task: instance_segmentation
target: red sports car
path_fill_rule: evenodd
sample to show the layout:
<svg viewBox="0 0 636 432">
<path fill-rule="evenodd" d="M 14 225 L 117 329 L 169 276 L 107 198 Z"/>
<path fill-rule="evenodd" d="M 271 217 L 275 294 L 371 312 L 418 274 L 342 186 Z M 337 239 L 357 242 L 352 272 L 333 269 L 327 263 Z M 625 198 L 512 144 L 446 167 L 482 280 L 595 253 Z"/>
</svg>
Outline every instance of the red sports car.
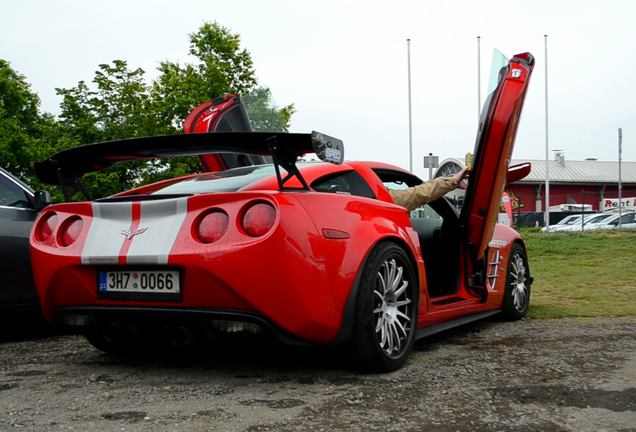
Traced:
<svg viewBox="0 0 636 432">
<path fill-rule="evenodd" d="M 96 347 L 107 352 L 128 350 L 154 343 L 180 346 L 238 331 L 265 332 L 288 344 L 348 346 L 363 368 L 382 371 L 396 370 L 406 362 L 415 339 L 500 312 L 513 319 L 524 317 L 529 305 L 531 281 L 524 242 L 515 230 L 495 223 L 504 185 L 529 173 L 529 166 L 508 168 L 522 105 L 534 62 L 530 53 L 515 56 L 501 71 L 499 83 L 486 102 L 475 149 L 473 165 L 461 213 L 445 197 L 427 205 L 426 218 L 410 219 L 407 211 L 393 203 L 387 189 L 417 185 L 423 181 L 406 170 L 380 162 L 345 162 L 343 142 L 322 134 L 286 134 L 239 132 L 216 127 L 205 133 L 143 138 L 84 146 L 61 152 L 35 166 L 42 181 L 78 190 L 81 175 L 127 160 L 208 154 L 207 173 L 160 182 L 94 201 L 57 204 L 46 208 L 35 223 L 31 237 L 31 252 L 37 288 L 45 316 L 51 323 L 75 327 Z M 228 98 L 211 103 L 192 114 L 185 127 L 196 133 L 213 118 L 219 104 L 231 103 Z M 315 152 L 323 162 L 296 162 L 300 155 Z M 274 164 L 254 165 L 263 156 L 272 156 Z"/>
</svg>

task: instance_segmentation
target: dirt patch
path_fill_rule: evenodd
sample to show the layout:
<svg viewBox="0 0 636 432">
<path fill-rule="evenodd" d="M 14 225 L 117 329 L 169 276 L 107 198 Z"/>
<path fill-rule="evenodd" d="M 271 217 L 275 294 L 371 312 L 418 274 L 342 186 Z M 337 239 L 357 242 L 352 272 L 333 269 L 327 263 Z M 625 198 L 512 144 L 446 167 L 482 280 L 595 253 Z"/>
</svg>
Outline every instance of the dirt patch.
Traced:
<svg viewBox="0 0 636 432">
<path fill-rule="evenodd" d="M 88 431 L 197 431 L 202 430 L 237 431 L 420 431 L 628 431 L 636 431 L 636 318 L 526 320 L 510 323 L 493 320 L 476 323 L 417 342 L 412 357 L 404 368 L 391 374 L 366 374 L 344 365 L 342 358 L 332 351 L 266 345 L 254 340 L 189 352 L 128 357 L 106 355 L 92 348 L 82 337 L 70 336 L 14 339 L 0 343 L 0 430 L 20 429 L 39 431 L 79 430 Z"/>
</svg>

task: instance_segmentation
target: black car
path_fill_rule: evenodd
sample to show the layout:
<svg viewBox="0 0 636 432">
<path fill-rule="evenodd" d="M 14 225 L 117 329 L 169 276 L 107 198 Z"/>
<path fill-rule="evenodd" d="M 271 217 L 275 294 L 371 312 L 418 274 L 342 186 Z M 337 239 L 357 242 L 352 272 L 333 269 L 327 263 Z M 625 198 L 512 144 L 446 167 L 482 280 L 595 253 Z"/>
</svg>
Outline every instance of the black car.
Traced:
<svg viewBox="0 0 636 432">
<path fill-rule="evenodd" d="M 42 314 L 34 283 L 29 250 L 29 237 L 32 225 L 40 211 L 51 202 L 50 194 L 45 191 L 35 191 L 5 170 L 0 167 L 0 321 L 12 320 L 35 317 L 40 318 Z"/>
</svg>

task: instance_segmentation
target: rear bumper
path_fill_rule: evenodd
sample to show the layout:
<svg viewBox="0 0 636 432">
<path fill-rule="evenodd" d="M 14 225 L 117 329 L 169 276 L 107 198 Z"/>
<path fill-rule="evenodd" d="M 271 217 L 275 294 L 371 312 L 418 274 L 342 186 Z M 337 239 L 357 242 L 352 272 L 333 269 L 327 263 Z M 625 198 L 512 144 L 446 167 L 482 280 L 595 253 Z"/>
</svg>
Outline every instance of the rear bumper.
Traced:
<svg viewBox="0 0 636 432">
<path fill-rule="evenodd" d="M 101 332 L 108 326 L 116 326 L 134 328 L 141 338 L 168 332 L 172 329 L 183 328 L 193 332 L 200 339 L 206 339 L 210 341 L 218 341 L 228 334 L 237 333 L 263 333 L 283 344 L 301 346 L 311 346 L 315 345 L 290 334 L 270 320 L 258 313 L 236 310 L 223 310 L 195 308 L 149 307 L 67 306 L 57 310 L 55 316 L 55 324 L 63 326 L 72 333 L 81 334 L 91 331 Z"/>
</svg>

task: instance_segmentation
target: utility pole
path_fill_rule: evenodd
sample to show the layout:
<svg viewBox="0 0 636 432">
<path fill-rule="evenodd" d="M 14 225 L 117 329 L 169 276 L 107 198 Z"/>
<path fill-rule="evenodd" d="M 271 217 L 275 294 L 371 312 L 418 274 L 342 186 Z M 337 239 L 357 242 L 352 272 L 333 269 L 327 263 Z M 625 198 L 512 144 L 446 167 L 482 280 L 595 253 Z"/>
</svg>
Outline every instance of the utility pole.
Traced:
<svg viewBox="0 0 636 432">
<path fill-rule="evenodd" d="M 618 178 L 618 190 L 619 212 L 619 224 L 618 222 L 619 233 L 622 229 L 622 225 L 621 221 L 622 217 L 622 179 L 621 172 L 622 150 L 622 128 L 619 128 L 618 131 Z"/>
<path fill-rule="evenodd" d="M 480 63 L 480 36 L 477 36 L 477 79 L 478 113 L 478 128 L 480 123 L 481 115 L 481 93 L 480 88 L 481 90 Z"/>
<path fill-rule="evenodd" d="M 547 47 L 547 35 L 544 35 L 545 57 L 545 155 L 546 169 L 545 192 L 545 224 L 546 228 L 550 226 L 549 209 L 550 206 L 549 201 L 549 153 L 548 130 L 548 90 Z"/>
<path fill-rule="evenodd" d="M 411 96 L 411 73 L 410 50 L 410 39 L 407 39 L 407 51 L 408 73 L 408 105 L 409 127 L 409 171 L 413 173 L 412 143 L 412 119 Z"/>
</svg>

